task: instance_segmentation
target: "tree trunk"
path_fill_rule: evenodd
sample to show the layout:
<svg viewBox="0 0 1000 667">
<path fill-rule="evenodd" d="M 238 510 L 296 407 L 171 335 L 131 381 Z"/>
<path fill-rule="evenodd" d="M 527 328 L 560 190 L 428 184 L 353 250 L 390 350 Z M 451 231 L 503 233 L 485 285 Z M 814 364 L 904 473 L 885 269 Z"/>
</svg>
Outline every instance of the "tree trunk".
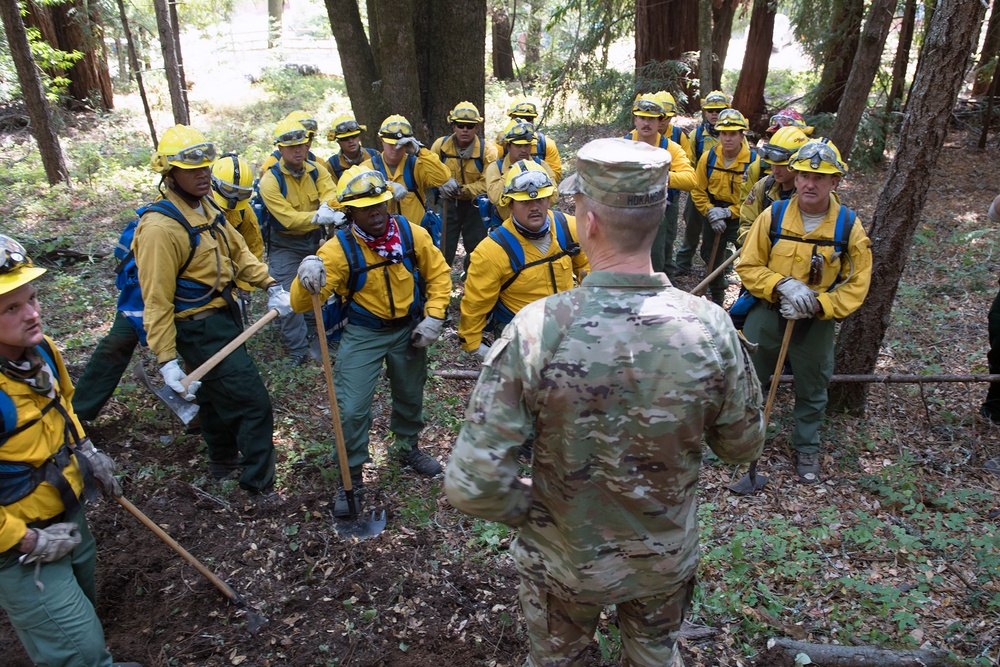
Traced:
<svg viewBox="0 0 1000 667">
<path fill-rule="evenodd" d="M 491 8 L 492 28 L 492 58 L 493 74 L 495 78 L 505 81 L 510 81 L 514 79 L 513 57 L 513 51 L 511 43 L 512 23 L 505 7 L 501 2 L 494 2 Z"/>
<path fill-rule="evenodd" d="M 418 62 L 414 28 L 416 0 L 378 0 L 376 10 L 378 16 L 393 16 L 389 21 L 378 20 L 368 29 L 377 31 L 379 44 L 392 45 L 381 52 L 381 92 L 392 95 L 391 112 L 404 115 L 418 129 L 422 118 L 421 92 L 419 86 Z M 376 128 L 384 118 L 379 118 L 373 122 Z M 419 139 L 424 134 L 415 130 Z"/>
<path fill-rule="evenodd" d="M 884 649 L 873 646 L 847 646 L 801 642 L 781 637 L 768 640 L 767 645 L 769 650 L 775 648 L 781 649 L 790 661 L 803 652 L 816 664 L 843 667 L 865 667 L 873 665 L 884 667 L 912 667 L 918 665 L 925 667 L 951 667 L 959 663 L 950 657 L 947 650 L 922 649 L 918 650 L 904 650 Z M 771 654 L 772 659 L 776 658 Z"/>
<path fill-rule="evenodd" d="M 433 63 L 420 85 L 424 96 L 424 118 L 430 130 L 430 138 L 451 133 L 446 114 L 459 102 L 465 100 L 473 102 L 482 114 L 485 110 L 485 80 L 483 75 L 485 67 L 486 0 L 432 0 L 421 4 L 431 6 L 431 30 L 425 34 L 433 37 L 434 43 L 424 43 L 423 49 Z"/>
<path fill-rule="evenodd" d="M 541 66 L 541 53 L 542 27 L 541 14 L 544 9 L 542 0 L 528 0 L 529 11 L 528 20 L 528 28 L 525 43 L 524 68 L 530 78 L 534 79 L 538 76 Z"/>
<path fill-rule="evenodd" d="M 180 38 L 180 25 L 177 12 L 177 5 L 179 0 L 168 0 L 168 6 L 171 26 L 173 27 L 172 33 L 174 40 L 175 53 L 185 109 L 190 110 L 188 95 L 188 86 L 185 73 Z"/>
<path fill-rule="evenodd" d="M 132 69 L 136 78 L 137 86 L 143 106 L 146 118 L 148 123 L 153 147 L 157 146 L 158 142 L 155 126 L 146 94 L 142 78 L 141 68 L 139 66 L 135 48 L 124 4 L 124 0 L 117 0 L 123 32 L 128 46 L 128 52 Z"/>
<path fill-rule="evenodd" d="M 823 68 L 820 82 L 814 94 L 814 104 L 811 110 L 812 114 L 836 112 L 840 104 L 858 46 L 864 12 L 864 0 L 835 0 L 832 12 L 831 33 L 825 44 Z"/>
<path fill-rule="evenodd" d="M 713 82 L 712 89 L 721 89 L 722 75 L 730 41 L 735 13 L 739 0 L 713 0 L 713 27 L 712 31 L 713 53 Z M 705 91 L 703 96 L 709 92 Z"/>
<path fill-rule="evenodd" d="M 50 110 L 44 92 L 41 79 L 31 54 L 25 25 L 21 17 L 17 3 L 6 1 L 0 2 L 0 17 L 4 23 L 7 40 L 31 123 L 31 130 L 39 146 L 42 161 L 48 182 L 52 185 L 62 182 L 69 183 L 69 175 L 56 132 L 52 122 Z"/>
<path fill-rule="evenodd" d="M 698 46 L 699 54 L 699 93 L 704 95 L 711 91 L 713 86 L 713 68 L 712 29 L 712 7 L 711 0 L 699 0 L 699 41 Z"/>
<path fill-rule="evenodd" d="M 180 77 L 180 71 L 176 49 L 176 43 L 174 35 L 175 26 L 171 24 L 166 0 L 153 0 L 160 42 L 164 63 L 164 68 L 171 100 L 172 111 L 175 124 L 189 124 L 189 118 L 188 109 L 185 103 L 185 96 Z"/>
<path fill-rule="evenodd" d="M 773 32 L 777 7 L 768 0 L 754 0 L 749 27 L 746 50 L 740 75 L 733 97 L 732 106 L 740 111 L 748 118 L 751 129 L 762 135 L 769 124 L 765 106 L 764 91 L 772 48 Z"/>
<path fill-rule="evenodd" d="M 894 15 L 896 0 L 873 0 L 846 87 L 852 93 L 842 97 L 838 110 L 836 120 L 829 136 L 845 158 L 849 157 L 859 124 L 867 105 L 872 83 L 881 63 L 881 58 L 892 19 Z"/>
<path fill-rule="evenodd" d="M 378 127 L 387 115 L 383 107 L 381 94 L 382 88 L 381 77 L 376 67 L 373 53 L 361 19 L 358 3 L 351 0 L 325 0 L 325 5 L 344 74 L 345 83 L 355 116 L 359 123 L 366 125 L 369 129 L 364 135 L 364 144 L 378 148 L 376 138 Z"/>
<path fill-rule="evenodd" d="M 898 38 L 898 44 L 893 66 L 892 81 L 886 107 L 888 112 L 895 111 L 897 104 L 901 99 L 908 69 L 913 36 L 916 12 L 916 0 L 905 0 L 904 11 Z"/>
<path fill-rule="evenodd" d="M 980 52 L 977 64 L 976 75 L 971 94 L 977 96 L 986 93 L 991 81 L 991 71 L 986 67 L 992 62 L 996 65 L 995 59 L 1000 55 L 1000 0 L 994 0 L 983 46 Z"/>
<path fill-rule="evenodd" d="M 835 352 L 835 372 L 857 374 L 873 372 L 882 342 L 891 320 L 891 308 L 928 192 L 936 175 L 936 164 L 945 139 L 949 116 L 956 101 L 984 14 L 984 6 L 976 0 L 941 0 L 936 8 L 924 45 L 924 64 L 917 70 L 901 132 L 901 141 L 895 157 L 889 168 L 869 232 L 874 260 L 870 290 L 863 305 L 842 324 Z M 865 386 L 846 385 L 831 387 L 831 409 L 844 409 L 863 415 L 867 393 Z"/>
<path fill-rule="evenodd" d="M 284 0 L 267 0 L 268 10 L 268 49 L 275 48 L 279 44 L 282 33 L 282 17 Z"/>
<path fill-rule="evenodd" d="M 916 70 L 919 71 L 922 65 L 925 50 L 924 50 L 933 16 L 937 4 L 937 0 L 924 0 L 924 6 L 923 29 L 919 42 L 918 56 Z M 914 79 L 910 84 L 902 110 L 905 114 L 909 98 L 913 88 Z"/>
<path fill-rule="evenodd" d="M 690 28 L 698 23 L 698 0 L 635 0 L 635 63 L 637 70 L 652 61 L 680 60 L 684 53 L 698 50 L 698 33 Z"/>
</svg>

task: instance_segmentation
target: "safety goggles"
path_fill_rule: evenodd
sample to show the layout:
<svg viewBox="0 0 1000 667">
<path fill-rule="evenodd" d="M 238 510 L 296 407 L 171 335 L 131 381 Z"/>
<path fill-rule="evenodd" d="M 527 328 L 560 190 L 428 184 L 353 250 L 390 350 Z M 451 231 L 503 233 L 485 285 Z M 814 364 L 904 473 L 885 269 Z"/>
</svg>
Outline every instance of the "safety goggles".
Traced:
<svg viewBox="0 0 1000 667">
<path fill-rule="evenodd" d="M 370 197 L 376 197 L 386 192 L 388 188 L 386 182 L 380 173 L 375 171 L 367 171 L 356 176 L 348 182 L 337 199 L 342 203 Z"/>
<path fill-rule="evenodd" d="M 782 147 L 771 144 L 766 144 L 758 150 L 758 155 L 765 161 L 771 163 L 780 164 L 787 163 L 791 157 L 795 152 Z"/>
<path fill-rule="evenodd" d="M 1 248 L 3 252 L 3 261 L 0 265 L 0 275 L 16 271 L 23 267 L 29 267 L 33 266 L 32 262 L 26 255 L 23 247 L 15 241 L 8 239 L 9 243 L 5 247 Z"/>
<path fill-rule="evenodd" d="M 727 98 L 723 95 L 714 95 L 710 94 L 703 102 L 702 106 L 706 108 L 716 107 L 717 108 L 723 108 L 728 107 L 729 103 Z"/>
<path fill-rule="evenodd" d="M 515 106 L 509 113 L 510 116 L 535 118 L 538 114 L 537 110 L 533 104 L 527 103 L 522 103 Z"/>
<path fill-rule="evenodd" d="M 214 161 L 216 157 L 216 150 L 214 144 L 209 142 L 205 142 L 183 148 L 175 154 L 167 156 L 168 162 L 178 162 L 188 165 L 200 165 L 206 162 Z"/>
<path fill-rule="evenodd" d="M 832 148 L 828 145 L 817 141 L 808 143 L 798 150 L 789 164 L 790 167 L 801 162 L 809 162 L 810 168 L 816 170 L 824 163 L 830 164 L 842 172 L 846 172 L 846 166 L 840 161 Z"/>
<path fill-rule="evenodd" d="M 408 123 L 400 121 L 393 121 L 384 125 L 380 128 L 379 135 L 384 138 L 400 140 L 399 139 L 413 136 L 412 126 Z"/>
<path fill-rule="evenodd" d="M 676 115 L 677 109 L 676 104 L 669 102 L 664 102 L 660 105 L 666 115 Z"/>
<path fill-rule="evenodd" d="M 227 200 L 242 201 L 248 200 L 253 194 L 253 187 L 241 187 L 220 179 L 213 175 L 212 180 L 212 185 L 214 190 Z"/>
<path fill-rule="evenodd" d="M 453 122 L 458 123 L 462 122 L 469 123 L 473 125 L 478 124 L 479 120 L 479 116 L 478 111 L 470 107 L 461 107 L 453 110 L 451 117 Z"/>
<path fill-rule="evenodd" d="M 453 123 L 457 128 L 466 129 L 475 129 L 479 122 L 470 122 L 456 121 Z"/>
<path fill-rule="evenodd" d="M 531 199 L 537 198 L 540 190 L 544 188 L 552 187 L 552 181 L 545 172 L 533 170 L 527 170 L 515 175 L 504 189 L 504 194 L 521 193 L 527 193 Z"/>
<path fill-rule="evenodd" d="M 665 115 L 663 107 L 658 103 L 648 100 L 639 100 L 634 103 L 632 110 L 633 114 L 638 113 L 644 113 L 656 115 Z"/>
<path fill-rule="evenodd" d="M 292 146 L 302 144 L 307 142 L 309 138 L 307 130 L 303 129 L 296 129 L 285 132 L 277 137 L 275 140 L 275 144 Z"/>
<path fill-rule="evenodd" d="M 803 127 L 803 123 L 797 119 L 788 115 L 776 114 L 770 118 L 770 127 L 779 129 L 786 126 Z"/>
<path fill-rule="evenodd" d="M 310 118 L 301 118 L 297 120 L 307 131 L 314 134 L 317 132 L 318 127 L 317 120 Z"/>
<path fill-rule="evenodd" d="M 531 143 L 535 141 L 535 136 L 532 125 L 525 123 L 518 123 L 511 128 L 504 136 L 505 141 L 513 143 Z"/>
<path fill-rule="evenodd" d="M 350 120 L 346 120 L 339 123 L 334 127 L 334 134 L 338 136 L 354 133 L 359 133 L 364 130 L 356 120 L 352 119 Z"/>
</svg>

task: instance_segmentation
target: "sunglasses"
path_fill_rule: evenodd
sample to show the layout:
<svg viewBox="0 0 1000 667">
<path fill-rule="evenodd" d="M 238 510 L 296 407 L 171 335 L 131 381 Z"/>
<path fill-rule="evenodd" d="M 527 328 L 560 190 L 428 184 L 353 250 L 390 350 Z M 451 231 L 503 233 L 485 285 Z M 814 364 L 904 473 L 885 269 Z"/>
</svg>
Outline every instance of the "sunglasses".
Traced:
<svg viewBox="0 0 1000 667">
<path fill-rule="evenodd" d="M 472 122 L 453 122 L 454 126 L 458 128 L 465 129 L 473 129 L 477 127 L 478 123 Z"/>
</svg>

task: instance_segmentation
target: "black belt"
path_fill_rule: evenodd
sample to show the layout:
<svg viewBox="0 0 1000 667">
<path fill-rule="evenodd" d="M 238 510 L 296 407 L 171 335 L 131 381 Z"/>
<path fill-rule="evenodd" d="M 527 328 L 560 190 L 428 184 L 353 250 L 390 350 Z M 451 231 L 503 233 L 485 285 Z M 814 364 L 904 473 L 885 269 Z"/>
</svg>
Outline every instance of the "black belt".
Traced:
<svg viewBox="0 0 1000 667">
<path fill-rule="evenodd" d="M 212 308 L 201 311 L 189 317 L 181 318 L 190 321 L 196 321 L 203 320 L 215 315 L 224 314 L 229 313 L 229 308 L 220 308 Z"/>
</svg>

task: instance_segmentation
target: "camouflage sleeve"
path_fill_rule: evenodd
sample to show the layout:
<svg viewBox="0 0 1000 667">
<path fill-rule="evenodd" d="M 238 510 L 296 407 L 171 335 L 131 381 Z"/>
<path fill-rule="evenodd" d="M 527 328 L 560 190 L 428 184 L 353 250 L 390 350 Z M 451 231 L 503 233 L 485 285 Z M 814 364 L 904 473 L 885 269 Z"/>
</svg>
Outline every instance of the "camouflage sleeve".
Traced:
<svg viewBox="0 0 1000 667">
<path fill-rule="evenodd" d="M 449 462 L 445 478 L 445 489 L 450 503 L 467 514 L 517 527 L 525 523 L 531 502 L 531 484 L 529 479 L 520 479 L 516 451 L 532 434 L 533 420 L 523 396 L 524 383 L 519 370 L 525 366 L 520 356 L 515 327 L 508 326 L 503 337 L 494 343 L 484 365 L 478 382 L 471 396 L 465 422 Z"/>
<path fill-rule="evenodd" d="M 731 464 L 747 462 L 758 459 L 762 453 L 766 428 L 763 419 L 761 386 L 748 353 L 726 313 L 719 308 L 713 312 L 717 320 L 710 330 L 716 331 L 716 343 L 725 368 L 725 393 L 722 406 L 715 421 L 707 427 L 705 436 L 707 444 L 724 462 Z"/>
</svg>

